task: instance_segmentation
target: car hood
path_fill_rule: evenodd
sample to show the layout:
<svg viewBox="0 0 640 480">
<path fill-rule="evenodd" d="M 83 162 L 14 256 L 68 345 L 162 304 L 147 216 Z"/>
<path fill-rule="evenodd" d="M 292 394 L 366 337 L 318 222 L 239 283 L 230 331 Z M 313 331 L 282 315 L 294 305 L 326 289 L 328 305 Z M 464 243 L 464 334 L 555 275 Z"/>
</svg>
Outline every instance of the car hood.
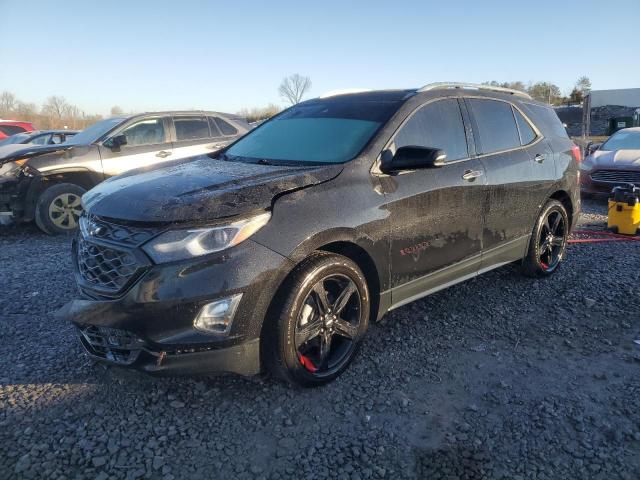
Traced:
<svg viewBox="0 0 640 480">
<path fill-rule="evenodd" d="M 83 196 L 83 207 L 89 214 L 128 221 L 174 223 L 183 222 L 199 222 L 235 216 L 270 207 L 274 198 L 284 193 L 324 182 L 336 177 L 342 171 L 342 165 L 331 165 L 300 167 L 265 165 L 217 160 L 204 155 L 143 171 L 137 170 L 102 182 Z"/>
<path fill-rule="evenodd" d="M 595 151 L 590 157 L 590 161 L 593 163 L 595 167 L 636 167 L 640 168 L 640 150 L 618 150 L 616 151 Z"/>
<path fill-rule="evenodd" d="M 62 152 L 71 150 L 75 146 L 71 145 L 62 143 L 64 144 L 50 145 L 28 145 L 23 144 L 17 145 L 8 145 L 4 147 L 0 147 L 0 165 L 7 162 L 20 159 L 35 157 L 55 152 Z M 4 150 L 4 148 L 13 147 L 20 147 L 21 148 Z"/>
</svg>

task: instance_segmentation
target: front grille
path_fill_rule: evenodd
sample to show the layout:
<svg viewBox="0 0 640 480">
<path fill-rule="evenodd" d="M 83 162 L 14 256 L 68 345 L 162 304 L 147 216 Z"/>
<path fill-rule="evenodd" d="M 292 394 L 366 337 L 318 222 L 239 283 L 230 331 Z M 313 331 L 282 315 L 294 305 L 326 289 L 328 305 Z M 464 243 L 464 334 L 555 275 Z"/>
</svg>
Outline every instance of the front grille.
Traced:
<svg viewBox="0 0 640 480">
<path fill-rule="evenodd" d="M 113 293 L 121 291 L 136 274 L 141 270 L 135 257 L 130 251 L 117 249 L 89 242 L 80 236 L 77 243 L 77 259 L 78 271 L 86 283 L 101 290 Z"/>
<path fill-rule="evenodd" d="M 640 171 L 611 170 L 599 170 L 591 173 L 591 179 L 598 182 L 615 183 L 617 184 L 622 183 L 632 183 L 640 185 Z"/>
<path fill-rule="evenodd" d="M 137 227 L 115 224 L 104 220 L 93 215 L 82 216 L 80 221 L 81 225 L 81 229 L 84 237 L 113 243 L 124 246 L 136 247 L 142 244 L 148 240 L 158 232 L 156 229 Z"/>
<path fill-rule="evenodd" d="M 80 326 L 79 328 L 81 341 L 86 350 L 92 355 L 120 364 L 130 364 L 134 362 L 140 353 L 143 344 L 142 340 L 133 333 L 108 327 L 88 326 Z"/>
</svg>

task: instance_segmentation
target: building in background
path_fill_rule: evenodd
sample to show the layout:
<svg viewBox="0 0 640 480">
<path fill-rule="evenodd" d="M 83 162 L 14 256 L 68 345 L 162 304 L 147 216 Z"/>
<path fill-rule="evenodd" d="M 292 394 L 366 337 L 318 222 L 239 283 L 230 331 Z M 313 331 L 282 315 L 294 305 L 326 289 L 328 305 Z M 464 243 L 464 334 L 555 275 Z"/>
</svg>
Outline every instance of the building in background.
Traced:
<svg viewBox="0 0 640 480">
<path fill-rule="evenodd" d="M 618 129 L 632 126 L 637 110 L 640 109 L 640 88 L 631 88 L 627 89 L 601 90 L 592 90 L 585 98 L 583 106 L 583 115 L 582 136 L 600 136 L 609 135 Z"/>
</svg>

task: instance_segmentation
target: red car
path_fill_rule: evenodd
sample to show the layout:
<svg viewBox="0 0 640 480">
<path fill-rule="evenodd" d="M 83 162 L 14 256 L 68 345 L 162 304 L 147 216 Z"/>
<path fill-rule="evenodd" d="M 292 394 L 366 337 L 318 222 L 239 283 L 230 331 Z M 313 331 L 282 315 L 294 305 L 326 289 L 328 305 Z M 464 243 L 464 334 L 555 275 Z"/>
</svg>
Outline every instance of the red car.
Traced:
<svg viewBox="0 0 640 480">
<path fill-rule="evenodd" d="M 33 125 L 29 122 L 25 122 L 9 120 L 0 120 L 0 140 L 1 140 L 10 136 L 19 133 L 35 131 Z"/>
</svg>

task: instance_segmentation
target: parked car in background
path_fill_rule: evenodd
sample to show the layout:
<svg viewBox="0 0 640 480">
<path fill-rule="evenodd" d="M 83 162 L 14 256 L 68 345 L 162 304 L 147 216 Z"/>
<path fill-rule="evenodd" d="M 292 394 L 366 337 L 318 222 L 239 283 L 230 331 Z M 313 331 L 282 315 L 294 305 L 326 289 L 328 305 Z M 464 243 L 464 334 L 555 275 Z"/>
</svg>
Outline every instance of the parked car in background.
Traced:
<svg viewBox="0 0 640 480">
<path fill-rule="evenodd" d="M 45 130 L 35 131 L 15 134 L 0 141 L 0 160 L 5 157 L 17 151 L 24 149 L 26 145 L 58 145 L 70 139 L 78 132 L 73 130 Z"/>
<path fill-rule="evenodd" d="M 63 143 L 79 132 L 76 130 L 71 130 L 64 129 L 60 130 L 37 130 L 15 134 L 0 141 L 0 147 L 10 145 L 24 145 L 28 144 L 39 145 L 50 145 Z"/>
<path fill-rule="evenodd" d="M 75 229 L 82 210 L 80 199 L 83 193 L 109 177 L 114 176 L 135 168 L 149 167 L 165 162 L 174 161 L 218 150 L 246 133 L 250 128 L 245 120 L 233 115 L 213 112 L 190 111 L 186 112 L 158 112 L 111 118 L 100 121 L 84 130 L 62 144 L 54 145 L 36 145 L 16 151 L 0 160 L 0 215 L 15 221 L 35 221 L 39 228 L 49 234 L 69 232 Z"/>
<path fill-rule="evenodd" d="M 61 312 L 78 328 L 84 348 L 96 359 L 159 374 L 203 374 L 218 371 L 254 374 L 264 370 L 297 385 L 314 386 L 333 380 L 346 369 L 361 345 L 369 324 L 392 309 L 505 264 L 518 261 L 526 275 L 546 277 L 556 272 L 565 255 L 568 235 L 577 221 L 580 205 L 578 177 L 579 149 L 569 138 L 553 109 L 518 91 L 477 85 L 435 84 L 416 89 L 375 91 L 327 96 L 303 102 L 271 118 L 228 147 L 216 153 L 169 166 L 159 165 L 145 172 L 133 171 L 106 181 L 83 196 L 85 211 L 73 249 L 76 279 L 84 298 L 73 302 Z"/>
<path fill-rule="evenodd" d="M 20 133 L 34 131 L 34 127 L 30 122 L 26 122 L 9 120 L 0 120 L 0 140 L 4 139 L 15 134 Z"/>
<path fill-rule="evenodd" d="M 640 187 L 640 127 L 635 127 L 619 130 L 602 144 L 591 143 L 587 145 L 585 158 L 581 165 L 581 189 L 583 193 L 588 195 L 609 194 L 614 187 L 623 184 L 634 184 Z"/>
</svg>

